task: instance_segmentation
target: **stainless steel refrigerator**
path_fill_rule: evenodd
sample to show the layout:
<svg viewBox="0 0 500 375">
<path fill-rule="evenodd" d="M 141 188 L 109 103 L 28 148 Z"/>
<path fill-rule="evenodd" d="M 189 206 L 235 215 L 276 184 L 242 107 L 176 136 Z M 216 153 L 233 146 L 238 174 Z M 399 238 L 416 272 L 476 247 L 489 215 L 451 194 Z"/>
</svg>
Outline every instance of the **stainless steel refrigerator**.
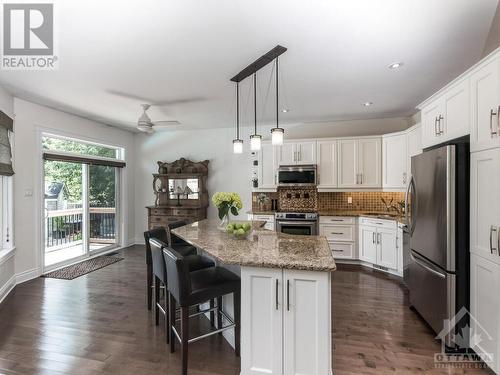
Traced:
<svg viewBox="0 0 500 375">
<path fill-rule="evenodd" d="M 426 151 L 419 155 L 412 157 L 412 174 L 407 194 L 407 211 L 408 229 L 410 236 L 409 246 L 406 251 L 405 258 L 404 280 L 409 290 L 410 305 L 420 314 L 436 333 L 440 333 L 444 327 L 444 320 L 453 318 L 462 307 L 469 308 L 469 158 L 468 144 L 446 146 Z M 452 340 L 453 331 L 447 334 L 446 344 L 451 348 L 455 346 Z M 455 329 L 458 330 L 468 322 L 462 320 Z"/>
</svg>

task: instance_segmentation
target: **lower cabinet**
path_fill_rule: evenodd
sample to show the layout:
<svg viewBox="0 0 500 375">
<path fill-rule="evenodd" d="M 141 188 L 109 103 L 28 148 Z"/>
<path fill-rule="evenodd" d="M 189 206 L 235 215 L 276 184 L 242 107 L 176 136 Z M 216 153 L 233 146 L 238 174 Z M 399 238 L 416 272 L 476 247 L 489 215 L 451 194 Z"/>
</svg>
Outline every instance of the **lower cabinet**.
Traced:
<svg viewBox="0 0 500 375">
<path fill-rule="evenodd" d="M 500 371 L 500 301 L 497 294 L 500 289 L 500 265 L 471 252 L 470 298 L 471 310 L 471 347 L 477 353 L 484 356 L 485 358 L 492 357 L 492 361 L 487 363 L 494 372 L 498 374 Z"/>
<path fill-rule="evenodd" d="M 330 375 L 332 367 L 331 358 L 331 277 L 329 272 L 322 272 L 241 267 L 242 288 L 241 317 L 241 375 L 274 374 L 303 374 Z"/>
<path fill-rule="evenodd" d="M 359 235 L 359 259 L 395 272 L 400 274 L 402 270 L 400 268 L 402 253 L 401 242 L 397 235 L 399 231 L 395 221 L 391 221 L 360 218 Z"/>
</svg>

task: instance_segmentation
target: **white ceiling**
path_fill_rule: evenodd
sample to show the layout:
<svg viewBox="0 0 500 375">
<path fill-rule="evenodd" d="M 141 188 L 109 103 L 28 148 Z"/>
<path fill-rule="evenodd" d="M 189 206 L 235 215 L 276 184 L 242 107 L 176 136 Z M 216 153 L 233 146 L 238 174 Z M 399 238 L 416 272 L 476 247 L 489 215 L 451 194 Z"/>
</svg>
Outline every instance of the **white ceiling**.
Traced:
<svg viewBox="0 0 500 375">
<path fill-rule="evenodd" d="M 192 103 L 179 103 L 151 109 L 152 120 L 179 120 L 185 128 L 214 128 L 234 125 L 234 84 L 228 80 L 252 61 L 279 43 L 289 49 L 279 61 L 284 84 L 283 106 L 293 110 L 281 116 L 284 123 L 401 116 L 413 113 L 417 104 L 480 59 L 498 0 L 273 0 L 145 0 L 137 1 L 57 0 L 55 4 L 60 67 L 58 71 L 1 71 L 0 83 L 19 97 L 107 123 L 133 129 L 140 112 L 141 99 L 123 98 L 112 93 L 119 91 L 156 101 L 168 101 L 189 98 L 202 99 Z M 246 106 L 250 86 L 244 81 L 241 91 L 244 123 L 251 121 L 252 112 Z M 274 121 L 274 102 L 272 90 L 261 121 Z M 260 98 L 264 97 L 271 69 L 265 69 L 259 77 Z M 394 61 L 404 61 L 403 68 L 395 71 L 386 68 Z M 362 106 L 367 100 L 375 104 L 370 107 Z"/>
</svg>

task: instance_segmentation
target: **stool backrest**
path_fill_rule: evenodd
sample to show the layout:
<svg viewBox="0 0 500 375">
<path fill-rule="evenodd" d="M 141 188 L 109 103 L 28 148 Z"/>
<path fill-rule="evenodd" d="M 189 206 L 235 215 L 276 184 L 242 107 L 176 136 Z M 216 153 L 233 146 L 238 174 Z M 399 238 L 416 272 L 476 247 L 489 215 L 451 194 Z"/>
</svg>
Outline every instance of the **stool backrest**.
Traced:
<svg viewBox="0 0 500 375">
<path fill-rule="evenodd" d="M 146 263 L 148 264 L 152 264 L 151 251 L 151 247 L 149 241 L 152 237 L 158 239 L 163 242 L 168 243 L 168 237 L 167 230 L 163 227 L 158 227 L 160 228 L 155 228 L 151 230 L 147 231 L 144 232 L 144 236 L 146 248 Z"/>
<path fill-rule="evenodd" d="M 171 247 L 177 243 L 183 243 L 184 241 L 176 236 L 174 235 L 176 234 L 171 233 L 171 230 L 184 226 L 188 224 L 186 220 L 180 220 L 175 222 L 167 224 L 168 232 L 168 239 L 167 244 Z"/>
<path fill-rule="evenodd" d="M 190 280 L 188 263 L 182 255 L 170 247 L 165 247 L 163 250 L 167 273 L 167 283 L 169 291 L 179 303 L 180 305 L 184 305 L 184 303 L 191 292 L 191 282 Z"/>
<path fill-rule="evenodd" d="M 149 242 L 151 250 L 153 274 L 160 279 L 163 283 L 167 283 L 167 278 L 164 258 L 162 248 L 167 245 L 162 241 L 155 238 L 149 238 Z"/>
</svg>

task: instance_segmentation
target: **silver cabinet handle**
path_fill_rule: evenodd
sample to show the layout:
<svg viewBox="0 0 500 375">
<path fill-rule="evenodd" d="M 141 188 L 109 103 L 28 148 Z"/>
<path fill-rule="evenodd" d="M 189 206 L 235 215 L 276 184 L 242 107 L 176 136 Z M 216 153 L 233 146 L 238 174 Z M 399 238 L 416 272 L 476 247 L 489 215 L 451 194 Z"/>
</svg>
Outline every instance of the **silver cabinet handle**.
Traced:
<svg viewBox="0 0 500 375">
<path fill-rule="evenodd" d="M 360 184 L 363 184 L 363 173 L 360 173 Z"/>
<path fill-rule="evenodd" d="M 498 247 L 494 248 L 493 245 L 493 232 L 496 232 L 498 237 L 498 228 L 492 225 L 490 228 L 490 250 L 491 254 L 498 254 Z M 500 242 L 500 241 L 497 236 L 497 242 Z"/>
<path fill-rule="evenodd" d="M 491 136 L 496 135 L 499 133 L 496 131 L 494 131 L 493 124 L 493 117 L 496 116 L 500 118 L 500 116 L 498 116 L 498 112 L 497 110 L 496 114 L 492 108 L 490 111 L 490 130 Z M 499 108 L 500 110 L 500 107 Z"/>
<path fill-rule="evenodd" d="M 441 120 L 444 120 L 444 117 L 441 115 L 439 115 L 438 120 L 438 135 L 442 135 L 444 132 L 441 127 Z"/>
<path fill-rule="evenodd" d="M 403 185 L 406 185 L 407 181 L 407 173 L 405 172 L 403 172 Z"/>
<path fill-rule="evenodd" d="M 275 308 L 277 311 L 279 308 L 279 282 L 277 278 L 276 281 L 275 285 L 276 289 L 276 293 Z"/>
<path fill-rule="evenodd" d="M 287 311 L 291 310 L 290 309 L 290 282 L 291 281 L 287 280 Z"/>
<path fill-rule="evenodd" d="M 377 244 L 380 244 L 381 242 L 381 234 L 379 233 L 377 233 Z"/>
<path fill-rule="evenodd" d="M 435 130 L 435 134 L 436 136 L 440 135 L 438 133 L 437 123 L 438 125 L 438 118 L 436 115 L 435 120 L 435 125 L 434 123 Z"/>
<path fill-rule="evenodd" d="M 496 133 L 498 136 L 498 132 L 500 132 L 500 104 L 497 109 L 497 129 L 498 129 Z"/>
<path fill-rule="evenodd" d="M 341 232 L 331 232 L 331 234 L 338 235 L 342 235 L 345 233 Z"/>
<path fill-rule="evenodd" d="M 342 252 L 345 250 L 337 249 L 332 249 L 333 252 Z"/>
<path fill-rule="evenodd" d="M 374 243 L 377 243 L 375 241 L 375 237 L 376 233 L 374 231 L 372 234 L 372 243 L 376 244 Z"/>
</svg>

